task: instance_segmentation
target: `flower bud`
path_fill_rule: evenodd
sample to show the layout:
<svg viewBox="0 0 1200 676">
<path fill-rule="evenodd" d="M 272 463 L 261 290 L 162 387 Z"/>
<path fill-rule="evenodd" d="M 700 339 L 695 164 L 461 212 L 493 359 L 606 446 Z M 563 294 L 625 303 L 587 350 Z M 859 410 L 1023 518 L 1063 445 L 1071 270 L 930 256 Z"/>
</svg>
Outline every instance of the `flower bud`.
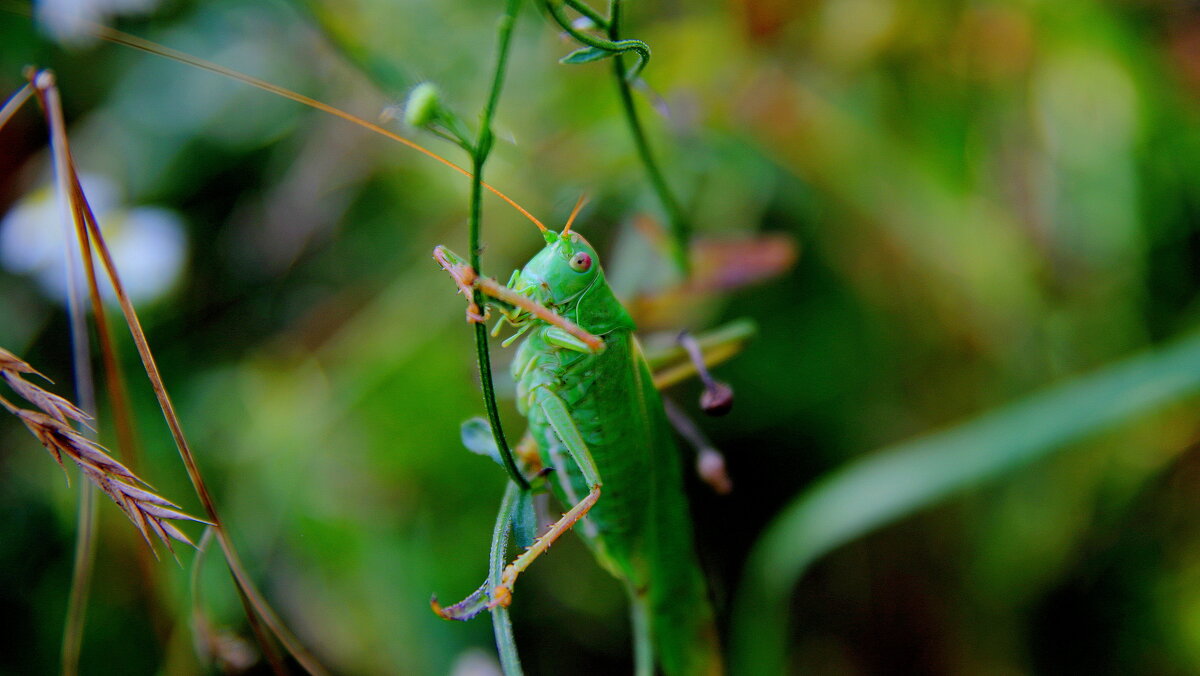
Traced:
<svg viewBox="0 0 1200 676">
<path fill-rule="evenodd" d="M 424 127 L 438 121 L 441 111 L 440 95 L 435 85 L 426 81 L 420 84 L 411 91 L 406 102 L 404 115 L 406 123 L 413 127 Z"/>
</svg>

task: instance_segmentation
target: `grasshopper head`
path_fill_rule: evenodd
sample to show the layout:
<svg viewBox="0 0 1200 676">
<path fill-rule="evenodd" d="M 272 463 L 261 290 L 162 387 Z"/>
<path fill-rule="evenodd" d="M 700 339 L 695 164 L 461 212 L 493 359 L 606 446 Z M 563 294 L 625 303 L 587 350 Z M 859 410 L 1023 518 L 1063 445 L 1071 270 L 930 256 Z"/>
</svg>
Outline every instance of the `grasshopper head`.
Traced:
<svg viewBox="0 0 1200 676">
<path fill-rule="evenodd" d="M 579 233 L 569 232 L 561 234 L 546 231 L 547 246 L 531 259 L 519 273 L 521 288 L 516 289 L 526 293 L 542 304 L 559 308 L 573 304 L 601 275 L 599 260 L 593 247 Z"/>
</svg>

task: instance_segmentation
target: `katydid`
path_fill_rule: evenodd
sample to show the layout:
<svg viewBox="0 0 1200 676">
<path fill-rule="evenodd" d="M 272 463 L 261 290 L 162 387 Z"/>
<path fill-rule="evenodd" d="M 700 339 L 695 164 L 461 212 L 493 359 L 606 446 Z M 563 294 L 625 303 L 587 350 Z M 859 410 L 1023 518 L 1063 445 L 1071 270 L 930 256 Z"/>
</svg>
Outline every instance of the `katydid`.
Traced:
<svg viewBox="0 0 1200 676">
<path fill-rule="evenodd" d="M 434 255 L 464 288 L 475 285 L 491 297 L 507 322 L 525 336 L 512 363 L 519 412 L 526 416 L 541 464 L 554 470 L 548 474 L 549 489 L 562 504 L 574 506 L 560 521 L 505 569 L 500 584 L 487 591 L 489 606 L 508 605 L 517 576 L 563 532 L 574 524 L 602 567 L 624 582 L 632 607 L 638 674 L 652 673 L 655 662 L 668 674 L 708 674 L 722 671 L 712 609 L 693 548 L 692 529 L 682 485 L 680 461 L 663 405 L 634 332 L 634 322 L 609 288 L 594 248 L 568 224 L 562 233 L 545 231 L 546 246 L 500 289 L 494 281 L 475 278 L 456 255 L 439 246 Z M 468 619 L 483 607 L 467 601 L 464 612 L 434 607 L 447 619 Z M 476 307 L 467 311 L 471 321 L 483 321 Z M 560 322 L 546 316 L 546 308 L 567 321 Z"/>
</svg>

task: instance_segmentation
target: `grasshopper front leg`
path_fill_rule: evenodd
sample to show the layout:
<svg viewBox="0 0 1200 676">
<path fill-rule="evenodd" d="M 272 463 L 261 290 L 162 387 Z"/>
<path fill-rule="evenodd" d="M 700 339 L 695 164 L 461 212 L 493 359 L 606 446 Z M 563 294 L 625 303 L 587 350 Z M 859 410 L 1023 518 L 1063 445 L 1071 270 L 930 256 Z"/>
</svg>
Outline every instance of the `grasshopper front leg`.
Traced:
<svg viewBox="0 0 1200 676">
<path fill-rule="evenodd" d="M 437 246 L 433 253 L 434 259 L 451 275 L 459 289 L 468 298 L 467 321 L 473 323 L 483 323 L 486 319 L 486 313 L 481 313 L 473 298 L 473 290 L 478 289 L 486 295 L 505 305 L 525 310 L 537 318 L 561 329 L 582 342 L 590 352 L 603 352 L 604 344 L 602 339 L 588 332 L 569 320 L 537 302 L 490 278 L 481 276 L 459 256 L 443 246 Z"/>
</svg>

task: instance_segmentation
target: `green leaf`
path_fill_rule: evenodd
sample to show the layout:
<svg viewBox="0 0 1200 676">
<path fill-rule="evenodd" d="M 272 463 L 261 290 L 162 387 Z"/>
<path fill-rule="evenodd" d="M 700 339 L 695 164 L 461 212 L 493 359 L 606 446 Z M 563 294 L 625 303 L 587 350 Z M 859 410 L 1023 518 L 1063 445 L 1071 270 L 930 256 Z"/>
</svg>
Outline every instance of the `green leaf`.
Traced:
<svg viewBox="0 0 1200 676">
<path fill-rule="evenodd" d="M 835 548 L 947 498 L 964 489 L 1004 475 L 1081 440 L 1200 391 L 1200 335 L 1192 335 L 1172 345 L 1118 362 L 1092 374 L 1071 380 L 948 429 L 877 451 L 834 471 L 797 495 L 769 526 L 752 550 L 736 601 L 733 630 L 733 674 L 783 674 L 786 661 L 787 609 L 792 589 L 809 565 Z"/>
<path fill-rule="evenodd" d="M 515 543 L 518 548 L 526 548 L 532 545 L 537 536 L 537 528 L 536 515 L 533 503 L 533 490 L 518 491 L 516 502 L 512 516 L 512 524 Z"/>
<path fill-rule="evenodd" d="M 617 52 L 614 52 L 590 46 L 586 46 L 572 52 L 560 59 L 560 63 L 567 64 L 582 64 L 596 61 L 613 56 Z"/>
<path fill-rule="evenodd" d="M 464 446 L 473 453 L 489 457 L 502 467 L 505 467 L 490 426 L 486 418 L 476 417 L 463 422 L 460 429 L 461 439 Z"/>
</svg>

